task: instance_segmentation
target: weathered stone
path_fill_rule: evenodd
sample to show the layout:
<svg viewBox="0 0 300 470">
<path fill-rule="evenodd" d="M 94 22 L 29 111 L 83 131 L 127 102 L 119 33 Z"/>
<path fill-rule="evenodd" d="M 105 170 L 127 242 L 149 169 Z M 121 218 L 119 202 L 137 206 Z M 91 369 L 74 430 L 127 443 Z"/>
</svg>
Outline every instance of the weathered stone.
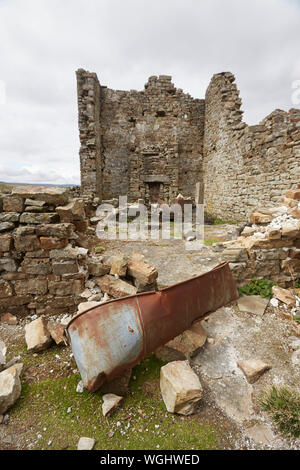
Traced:
<svg viewBox="0 0 300 470">
<path fill-rule="evenodd" d="M 69 279 L 71 280 L 55 281 L 51 281 L 51 279 L 48 283 L 49 293 L 53 295 L 78 295 L 82 292 L 84 288 L 84 284 L 83 280 Z"/>
<path fill-rule="evenodd" d="M 112 256 L 110 261 L 111 267 L 110 273 L 111 275 L 126 276 L 127 270 L 128 259 L 127 258 L 124 254 L 117 254 L 119 255 Z"/>
<path fill-rule="evenodd" d="M 66 247 L 68 243 L 68 241 L 67 239 L 63 239 L 51 237 L 40 237 L 40 240 L 41 248 L 45 250 L 61 249 Z"/>
<path fill-rule="evenodd" d="M 44 275 L 52 273 L 52 267 L 50 263 L 48 258 L 28 258 L 30 259 L 25 258 L 21 265 L 22 267 L 22 271 L 27 274 L 37 275 L 42 274 Z"/>
<path fill-rule="evenodd" d="M 55 187 L 29 186 L 27 187 L 17 187 L 12 191 L 12 195 L 18 196 L 24 198 L 28 198 L 40 201 L 44 201 L 55 206 L 60 205 L 67 203 L 68 197 L 68 190 L 65 188 Z"/>
<path fill-rule="evenodd" d="M 12 235 L 1 235 L 0 238 L 0 252 L 8 252 L 12 249 L 13 243 L 13 239 Z"/>
<path fill-rule="evenodd" d="M 36 213 L 23 213 L 20 218 L 20 223 L 29 224 L 51 224 L 51 223 L 55 224 L 58 220 L 58 215 L 53 213 L 40 213 L 42 214 Z"/>
<path fill-rule="evenodd" d="M 0 414 L 4 414 L 18 399 L 21 393 L 21 384 L 19 376 L 17 370 L 11 371 L 5 371 L 0 372 Z"/>
<path fill-rule="evenodd" d="M 193 324 L 190 329 L 187 330 L 177 337 L 172 340 L 165 345 L 168 347 L 173 348 L 185 355 L 188 358 L 195 356 L 204 345 L 206 342 L 207 337 L 207 333 L 200 321 Z"/>
<path fill-rule="evenodd" d="M 282 236 L 290 238 L 298 238 L 300 235 L 300 231 L 298 226 L 283 226 L 282 229 Z"/>
<path fill-rule="evenodd" d="M 87 255 L 88 251 L 87 249 L 81 247 L 77 247 L 73 248 L 72 246 L 67 246 L 66 248 L 62 249 L 52 250 L 50 253 L 50 258 L 54 260 L 74 260 L 85 259 Z"/>
<path fill-rule="evenodd" d="M 38 200 L 27 198 L 26 197 L 25 204 L 27 206 L 42 208 L 46 205 L 46 202 L 44 201 Z"/>
<path fill-rule="evenodd" d="M 282 288 L 278 286 L 273 286 L 272 288 L 272 292 L 275 297 L 282 302 L 290 306 L 295 306 L 296 304 L 296 298 L 292 292 L 286 289 Z"/>
<path fill-rule="evenodd" d="M 95 439 L 85 437 L 81 437 L 79 440 L 77 447 L 77 450 L 87 450 L 85 451 L 92 450 L 94 447 L 96 442 Z"/>
<path fill-rule="evenodd" d="M 16 235 L 14 241 L 15 247 L 17 251 L 25 252 L 32 251 L 36 251 L 40 249 L 41 248 L 39 238 L 35 235 Z"/>
<path fill-rule="evenodd" d="M 109 273 L 111 268 L 108 264 L 105 264 L 100 261 L 98 261 L 94 259 L 88 259 L 88 271 L 90 275 L 95 276 L 102 276 Z"/>
<path fill-rule="evenodd" d="M 107 394 L 103 395 L 103 401 L 102 408 L 103 416 L 111 416 L 121 403 L 123 401 L 123 397 L 116 395 L 109 393 L 111 394 Z"/>
<path fill-rule="evenodd" d="M 133 295 L 137 293 L 137 289 L 135 287 L 120 279 L 117 279 L 109 275 L 104 275 L 106 276 L 94 279 L 102 291 L 105 292 L 115 298 L 118 298 Z"/>
<path fill-rule="evenodd" d="M 24 364 L 22 363 L 17 363 L 10 365 L 9 364 L 13 361 L 9 361 L 9 363 L 7 363 L 5 371 L 13 375 L 16 371 L 18 375 L 20 378 L 23 372 L 24 366 Z M 16 357 L 15 359 L 17 359 Z"/>
<path fill-rule="evenodd" d="M 291 199 L 300 200 L 300 189 L 295 189 L 297 190 L 290 190 L 286 192 L 286 197 Z"/>
<path fill-rule="evenodd" d="M 37 229 L 37 235 L 40 236 L 48 237 L 61 238 L 65 239 L 74 237 L 74 225 L 69 223 L 64 223 L 66 224 L 43 224 L 38 226 Z"/>
<path fill-rule="evenodd" d="M 32 295 L 25 295 L 19 296 L 15 295 L 7 298 L 1 299 L 0 300 L 0 310 L 8 310 L 8 308 L 10 312 L 12 307 L 20 307 L 22 306 L 30 303 L 32 299 Z M 21 309 L 17 309 L 19 313 L 19 310 L 23 310 Z"/>
<path fill-rule="evenodd" d="M 295 273 L 299 274 L 300 272 L 300 260 L 298 259 L 286 259 L 281 262 L 281 268 L 284 273 L 286 273 L 294 275 Z"/>
<path fill-rule="evenodd" d="M 248 260 L 248 255 L 247 250 L 243 247 L 239 247 L 235 248 L 226 248 L 222 253 L 222 258 L 226 261 L 235 263 L 236 262 L 243 262 Z"/>
<path fill-rule="evenodd" d="M 6 281 L 0 279 L 0 298 L 5 298 L 9 297 L 13 295 L 13 292 L 10 284 Z"/>
<path fill-rule="evenodd" d="M 24 200 L 20 197 L 9 196 L 5 196 L 4 198 L 3 196 L 3 211 L 8 212 L 23 212 L 24 208 Z"/>
<path fill-rule="evenodd" d="M 0 272 L 3 271 L 9 272 L 13 273 L 16 272 L 18 267 L 16 262 L 13 258 L 7 257 L 2 257 L 4 258 L 0 258 Z"/>
<path fill-rule="evenodd" d="M 1 340 L 0 341 L 0 371 L 5 367 L 6 363 L 6 358 L 7 348 L 5 343 Z"/>
<path fill-rule="evenodd" d="M 237 363 L 241 370 L 242 370 L 246 377 L 248 382 L 252 384 L 252 383 L 256 382 L 261 375 L 266 371 L 270 369 L 271 369 L 271 367 L 260 360 L 253 359 L 249 359 L 249 360 L 238 361 Z"/>
<path fill-rule="evenodd" d="M 140 284 L 145 286 L 151 284 L 155 283 L 158 276 L 158 272 L 156 268 L 147 263 L 143 260 L 142 256 L 134 252 L 129 259 L 128 268 L 128 275 L 132 277 L 137 280 Z"/>
<path fill-rule="evenodd" d="M 259 212 L 255 212 L 251 214 L 250 219 L 251 223 L 256 224 L 267 224 L 271 222 L 272 218 L 270 215 L 264 214 Z"/>
<path fill-rule="evenodd" d="M 168 411 L 172 413 L 178 413 L 184 415 L 189 415 L 194 413 L 203 393 L 202 387 L 199 379 L 189 365 L 187 361 L 175 361 L 166 365 L 161 368 L 160 381 L 160 386 L 162 397 Z"/>
<path fill-rule="evenodd" d="M 77 261 L 61 261 L 59 262 L 53 262 L 52 265 L 53 269 L 53 273 L 56 275 L 62 275 L 66 274 L 77 273 L 78 271 L 78 266 L 76 262 Z"/>
<path fill-rule="evenodd" d="M 42 279 L 34 278 L 35 279 L 20 280 L 15 282 L 14 287 L 16 294 L 19 295 L 29 294 L 42 295 L 46 294 L 48 290 L 48 283 L 46 279 Z"/>
<path fill-rule="evenodd" d="M 6 222 L 10 223 L 14 222 L 18 222 L 20 217 L 20 214 L 16 212 L 8 212 L 4 213 L 0 213 L 0 222 Z"/>
<path fill-rule="evenodd" d="M 38 352 L 42 351 L 46 349 L 51 345 L 52 341 L 51 335 L 47 328 L 47 322 L 45 318 L 41 317 L 31 322 L 25 326 L 25 339 L 27 344 L 27 348 L 29 352 Z"/>
<path fill-rule="evenodd" d="M 9 313 L 7 313 L 2 315 L 0 320 L 2 324 L 3 323 L 11 325 L 17 325 L 18 323 L 18 321 L 17 317 Z"/>
<path fill-rule="evenodd" d="M 15 226 L 14 223 L 10 222 L 0 222 L 0 233 L 3 232 L 4 232 L 14 229 Z"/>
<path fill-rule="evenodd" d="M 261 296 L 257 295 L 253 295 L 249 296 L 247 295 L 239 298 L 237 302 L 240 311 L 246 312 L 261 316 L 263 315 L 269 302 L 269 299 L 262 298 Z"/>
<path fill-rule="evenodd" d="M 64 335 L 65 327 L 64 325 L 52 322 L 48 322 L 47 327 L 48 331 L 49 331 L 52 338 L 58 346 L 61 346 L 66 344 L 66 339 Z"/>
<path fill-rule="evenodd" d="M 61 206 L 56 208 L 56 211 L 58 214 L 62 223 L 72 223 L 73 221 L 80 220 L 85 218 L 84 203 L 84 201 L 80 200 L 74 200 L 65 206 Z"/>
<path fill-rule="evenodd" d="M 87 302 L 83 302 L 78 305 L 78 313 L 81 313 L 95 307 L 102 304 L 100 303 L 102 302 L 93 301 L 89 301 Z"/>
</svg>

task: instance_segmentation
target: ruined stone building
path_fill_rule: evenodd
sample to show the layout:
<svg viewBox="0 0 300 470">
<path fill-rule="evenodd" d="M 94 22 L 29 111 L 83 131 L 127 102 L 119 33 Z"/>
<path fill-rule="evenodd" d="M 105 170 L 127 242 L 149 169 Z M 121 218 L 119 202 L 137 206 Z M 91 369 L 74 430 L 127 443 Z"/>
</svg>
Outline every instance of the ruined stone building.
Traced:
<svg viewBox="0 0 300 470">
<path fill-rule="evenodd" d="M 80 142 L 81 186 L 83 195 L 95 195 L 105 200 L 127 194 L 129 201 L 137 201 L 140 197 L 147 203 L 162 199 L 168 203 L 180 193 L 187 197 L 195 197 L 196 183 L 200 202 L 204 201 L 207 212 L 229 219 L 245 220 L 257 205 L 272 205 L 278 202 L 284 191 L 296 187 L 300 177 L 300 109 L 292 109 L 288 112 L 275 110 L 258 125 L 249 127 L 242 119 L 241 101 L 233 74 L 226 72 L 213 75 L 204 99 L 195 99 L 173 85 L 169 76 L 150 77 L 143 91 L 127 91 L 113 90 L 101 85 L 96 74 L 79 69 L 77 76 Z"/>
</svg>

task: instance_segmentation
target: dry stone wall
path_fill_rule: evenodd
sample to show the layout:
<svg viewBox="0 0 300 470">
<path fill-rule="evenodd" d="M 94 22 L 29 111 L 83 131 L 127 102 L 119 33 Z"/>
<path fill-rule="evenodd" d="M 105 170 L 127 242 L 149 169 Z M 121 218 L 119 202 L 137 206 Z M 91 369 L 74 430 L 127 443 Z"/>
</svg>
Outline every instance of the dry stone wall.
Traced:
<svg viewBox="0 0 300 470">
<path fill-rule="evenodd" d="M 205 201 L 206 211 L 224 219 L 245 220 L 256 207 L 265 204 L 272 206 L 278 203 L 283 192 L 289 189 L 296 188 L 300 175 L 300 109 L 292 109 L 288 112 L 276 110 L 255 126 L 248 126 L 242 120 L 241 100 L 235 82 L 235 77 L 229 72 L 214 75 L 206 92 L 205 109 L 204 162 L 203 164 Z"/>
<path fill-rule="evenodd" d="M 16 191 L 12 194 L 0 195 L 1 204 L 0 221 L 0 313 L 11 313 L 20 315 L 50 313 L 74 313 L 81 300 L 80 294 L 84 289 L 85 281 L 88 277 L 87 258 L 88 249 L 76 245 L 80 240 L 80 236 L 87 227 L 85 218 L 84 203 L 79 200 L 68 201 L 68 196 L 65 190 L 51 189 L 34 191 L 26 189 Z"/>
</svg>

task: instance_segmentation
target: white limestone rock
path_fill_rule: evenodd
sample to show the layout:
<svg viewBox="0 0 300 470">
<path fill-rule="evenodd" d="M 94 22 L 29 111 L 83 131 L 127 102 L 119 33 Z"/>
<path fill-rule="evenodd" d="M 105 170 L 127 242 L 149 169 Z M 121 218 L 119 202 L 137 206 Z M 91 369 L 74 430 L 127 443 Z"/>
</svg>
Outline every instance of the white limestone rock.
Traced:
<svg viewBox="0 0 300 470">
<path fill-rule="evenodd" d="M 160 381 L 160 386 L 162 397 L 168 411 L 172 413 L 176 413 L 184 415 L 189 415 L 195 413 L 198 404 L 202 397 L 203 391 L 199 378 L 192 370 L 187 361 L 176 361 L 169 363 L 161 368 Z"/>
</svg>

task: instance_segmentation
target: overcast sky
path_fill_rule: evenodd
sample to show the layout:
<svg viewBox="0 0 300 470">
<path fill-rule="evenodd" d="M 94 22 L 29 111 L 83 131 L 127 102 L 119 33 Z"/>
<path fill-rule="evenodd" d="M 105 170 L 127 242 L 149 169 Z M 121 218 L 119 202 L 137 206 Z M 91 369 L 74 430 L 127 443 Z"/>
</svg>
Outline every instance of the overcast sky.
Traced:
<svg viewBox="0 0 300 470">
<path fill-rule="evenodd" d="M 141 90 L 150 75 L 172 74 L 174 85 L 196 97 L 203 98 L 211 77 L 215 72 L 230 71 L 235 74 L 243 102 L 244 118 L 248 124 L 256 124 L 275 108 L 288 109 L 295 107 L 291 100 L 293 81 L 300 79 L 300 0 L 0 0 L 0 181 L 39 183 L 80 183 L 78 150 L 77 107 L 75 69 L 82 68 L 97 72 L 101 84 L 111 88 Z"/>
</svg>

